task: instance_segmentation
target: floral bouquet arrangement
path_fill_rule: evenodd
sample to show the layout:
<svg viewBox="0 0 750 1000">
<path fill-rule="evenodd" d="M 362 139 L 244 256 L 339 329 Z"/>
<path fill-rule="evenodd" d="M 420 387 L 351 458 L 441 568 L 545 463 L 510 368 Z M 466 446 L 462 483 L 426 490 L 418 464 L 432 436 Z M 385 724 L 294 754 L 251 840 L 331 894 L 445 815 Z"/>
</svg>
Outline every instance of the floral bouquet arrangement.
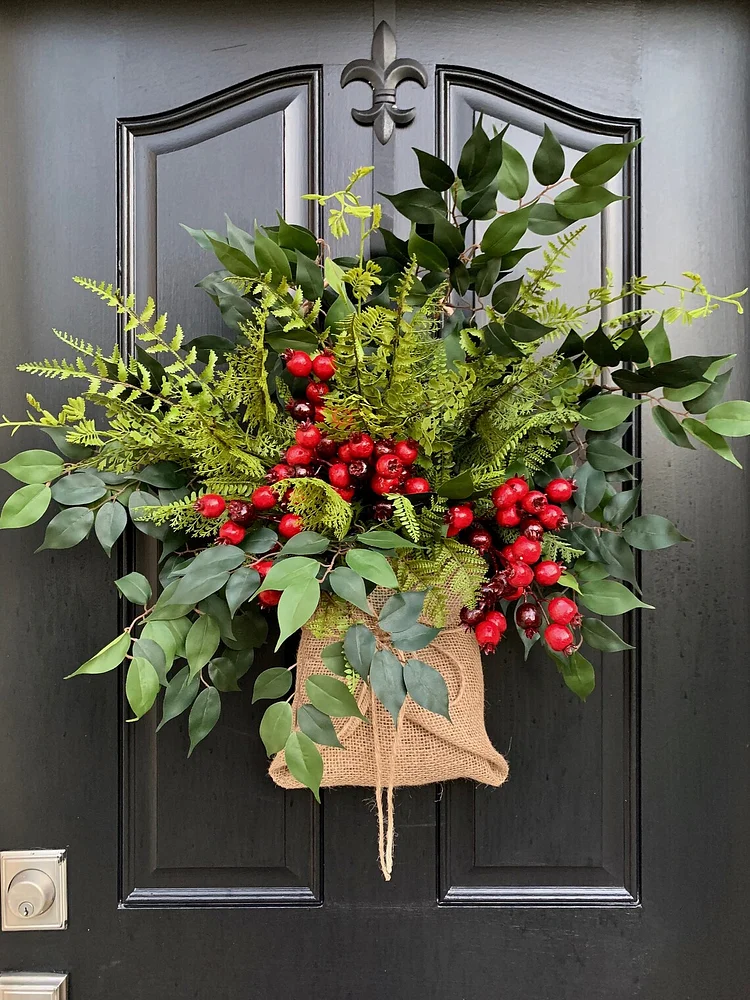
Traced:
<svg viewBox="0 0 750 1000">
<path fill-rule="evenodd" d="M 56 330 L 75 359 L 24 363 L 21 371 L 83 384 L 56 415 L 29 395 L 27 420 L 2 422 L 14 431 L 31 426 L 48 434 L 56 450 L 24 450 L 0 466 L 22 484 L 1 509 L 0 528 L 31 526 L 53 508 L 40 549 L 68 549 L 93 534 L 108 555 L 129 524 L 160 543 L 158 582 L 135 570 L 114 582 L 134 614 L 126 629 L 73 673 L 100 675 L 126 664 L 125 690 L 134 720 L 160 710 L 159 728 L 187 711 L 190 754 L 219 721 L 222 697 L 237 689 L 263 646 L 299 642 L 295 664 L 254 670 L 253 700 L 270 700 L 259 727 L 275 781 L 284 787 L 358 785 L 376 788 L 381 868 L 388 878 L 393 864 L 393 788 L 463 777 L 499 786 L 508 768 L 485 734 L 481 657 L 512 636 L 526 650 L 539 643 L 569 689 L 585 700 L 596 680 L 584 647 L 611 652 L 631 648 L 602 618 L 649 606 L 639 596 L 633 550 L 655 550 L 685 539 L 661 514 L 639 514 L 639 461 L 629 450 L 631 418 L 645 404 L 668 441 L 684 449 L 701 443 L 737 466 L 727 438 L 750 434 L 750 402 L 724 400 L 730 356 L 672 356 L 667 328 L 708 315 L 724 303 L 741 310 L 740 293 L 715 297 L 693 273 L 682 287 L 634 276 L 617 288 L 611 275 L 581 303 L 569 306 L 557 296 L 559 275 L 589 220 L 619 198 L 606 186 L 622 169 L 638 142 L 600 145 L 583 155 L 565 177 L 565 154 L 546 126 L 530 168 L 503 132 L 490 136 L 479 121 L 456 166 L 417 149 L 422 187 L 384 196 L 412 224 L 408 241 L 381 226 L 381 206 L 364 204 L 355 188 L 371 168 L 358 169 L 339 192 L 307 195 L 328 210 L 331 240 L 358 232 L 359 254 L 335 257 L 328 242 L 283 219 L 250 234 L 227 221 L 226 236 L 207 230 L 187 230 L 221 265 L 200 283 L 218 306 L 231 335 L 189 339 L 148 301 L 143 308 L 108 284 L 75 278 L 121 316 L 122 342 L 111 352 Z M 676 303 L 658 312 L 645 297 L 674 288 Z M 553 239 L 544 247 L 521 245 L 528 233 Z"/>
</svg>

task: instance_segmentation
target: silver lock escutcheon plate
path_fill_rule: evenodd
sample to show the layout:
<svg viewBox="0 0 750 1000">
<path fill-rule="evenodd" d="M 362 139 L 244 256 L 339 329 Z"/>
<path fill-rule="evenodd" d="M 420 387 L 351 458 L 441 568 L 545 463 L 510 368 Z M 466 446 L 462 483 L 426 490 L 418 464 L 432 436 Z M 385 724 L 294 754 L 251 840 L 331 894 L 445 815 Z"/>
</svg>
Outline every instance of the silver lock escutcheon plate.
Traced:
<svg viewBox="0 0 750 1000">
<path fill-rule="evenodd" d="M 65 850 L 0 851 L 0 899 L 1 925 L 3 931 L 40 930 L 64 930 L 67 926 L 67 863 Z"/>
</svg>

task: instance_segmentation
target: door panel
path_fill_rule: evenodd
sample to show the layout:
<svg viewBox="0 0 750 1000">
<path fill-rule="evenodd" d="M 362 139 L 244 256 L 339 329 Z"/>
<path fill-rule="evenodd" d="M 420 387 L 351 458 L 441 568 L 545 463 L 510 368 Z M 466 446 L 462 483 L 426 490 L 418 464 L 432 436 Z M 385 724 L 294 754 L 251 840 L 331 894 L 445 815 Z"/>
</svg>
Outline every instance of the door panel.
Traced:
<svg viewBox="0 0 750 1000">
<path fill-rule="evenodd" d="M 319 810 L 305 792 L 284 793 L 270 784 L 248 691 L 225 698 L 221 724 L 188 762 L 182 724 L 128 726 L 112 678 L 61 679 L 107 640 L 119 624 L 111 580 L 127 566 L 150 567 L 150 552 L 125 550 L 110 562 L 92 548 L 32 556 L 42 529 L 5 536 L 0 707 L 0 849 L 67 846 L 71 926 L 65 933 L 0 935 L 0 968 L 70 971 L 72 996 L 86 1000 L 322 997 L 544 1000 L 741 1000 L 750 976 L 746 943 L 750 875 L 742 846 L 750 834 L 747 722 L 750 682 L 740 651 L 748 647 L 745 480 L 707 452 L 675 452 L 649 425 L 635 428 L 634 447 L 647 463 L 644 509 L 669 512 L 696 544 L 643 558 L 643 591 L 659 609 L 629 624 L 639 653 L 597 666 L 598 688 L 585 706 L 575 702 L 545 660 L 505 651 L 487 665 L 487 721 L 491 738 L 511 762 L 511 782 L 495 791 L 463 784 L 398 791 L 395 879 L 386 885 L 378 874 L 375 823 L 368 790 L 329 789 Z M 119 280 L 141 297 L 153 293 L 190 336 L 225 333 L 217 311 L 194 284 L 214 266 L 178 225 L 222 229 L 224 211 L 242 227 L 273 220 L 276 206 L 301 222 L 314 222 L 298 195 L 316 186 L 331 190 L 358 165 L 375 163 L 374 191 L 398 191 L 419 183 L 411 146 L 455 153 L 481 112 L 524 151 L 533 149 L 543 120 L 555 121 L 571 157 L 602 140 L 646 135 L 638 172 L 626 178 L 626 200 L 588 229 L 560 293 L 573 297 L 600 282 L 603 267 L 677 279 L 682 268 L 702 267 L 709 286 L 729 291 L 747 284 L 749 193 L 746 121 L 748 12 L 744 4 L 462 2 L 266 3 L 125 0 L 107 7 L 80 0 L 53 3 L 5 3 L 0 41 L 0 348 L 3 413 L 24 412 L 24 392 L 40 388 L 13 372 L 17 362 L 52 353 L 51 326 L 110 343 L 119 335 L 111 316 L 68 281 L 74 273 Z M 396 32 L 400 55 L 422 62 L 430 84 L 400 86 L 398 105 L 417 109 L 414 122 L 382 146 L 350 114 L 372 97 L 366 85 L 338 86 L 343 64 L 368 55 L 373 29 L 385 16 Z M 742 351 L 746 320 L 725 313 L 681 334 L 680 354 Z M 748 394 L 748 365 L 741 353 L 735 369 L 736 396 Z M 66 386 L 49 384 L 44 399 L 64 399 Z M 273 659 L 259 657 L 249 678 Z"/>
</svg>

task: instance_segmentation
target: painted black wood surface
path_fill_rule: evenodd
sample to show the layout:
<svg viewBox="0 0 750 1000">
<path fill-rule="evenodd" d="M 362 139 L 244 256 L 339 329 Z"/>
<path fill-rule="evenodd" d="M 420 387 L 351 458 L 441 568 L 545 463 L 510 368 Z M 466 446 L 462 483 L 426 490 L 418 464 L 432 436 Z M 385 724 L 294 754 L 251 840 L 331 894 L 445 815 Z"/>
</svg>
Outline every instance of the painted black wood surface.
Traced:
<svg viewBox="0 0 750 1000">
<path fill-rule="evenodd" d="M 646 423 L 640 447 L 648 474 L 643 507 L 668 513 L 696 543 L 643 559 L 643 589 L 659 609 L 630 624 L 640 652 L 598 665 L 599 688 L 584 707 L 573 700 L 543 657 L 524 664 L 511 650 L 487 665 L 487 716 L 490 735 L 511 760 L 511 783 L 496 791 L 457 785 L 400 792 L 395 880 L 384 885 L 377 871 L 374 817 L 361 790 L 329 790 L 319 810 L 305 793 L 282 793 L 269 782 L 249 694 L 226 698 L 221 725 L 189 762 L 180 725 L 127 727 L 113 678 L 61 679 L 109 638 L 119 622 L 111 581 L 118 568 L 93 547 L 31 557 L 42 529 L 3 534 L 0 664 L 0 848 L 69 847 L 70 929 L 64 933 L 0 934 L 0 969 L 57 969 L 71 973 L 71 1000 L 189 1000 L 264 998 L 502 1000 L 741 1000 L 748 992 L 750 793 L 746 479 L 710 453 L 676 452 Z M 17 362 L 53 352 L 51 326 L 110 342 L 118 334 L 110 315 L 68 281 L 74 273 L 109 279 L 157 300 L 194 335 L 222 332 L 214 307 L 194 284 L 212 266 L 177 224 L 221 228 L 224 211 L 241 226 L 272 219 L 277 205 L 294 221 L 312 222 L 302 192 L 334 185 L 355 166 L 375 162 L 379 190 L 402 190 L 417 181 L 411 146 L 455 153 L 479 114 L 512 125 L 517 146 L 532 149 L 543 120 L 553 121 L 571 156 L 601 141 L 646 134 L 639 165 L 624 180 L 630 199 L 589 231 L 567 285 L 572 293 L 599 284 L 603 266 L 675 278 L 685 268 L 700 268 L 710 286 L 728 292 L 748 283 L 748 11 L 745 4 L 404 2 L 122 3 L 5 3 L 0 18 L 0 395 L 3 413 L 23 412 L 25 392 L 42 389 L 13 371 Z M 364 84 L 338 87 L 342 65 L 368 53 L 373 28 L 386 17 L 396 31 L 400 52 L 425 66 L 430 86 L 402 85 L 398 102 L 417 109 L 413 123 L 382 146 L 349 112 L 370 102 Z M 747 324 L 724 313 L 681 335 L 686 354 L 746 351 Z M 739 358 L 736 396 L 748 393 L 748 362 Z M 48 383 L 44 398 L 63 398 L 65 388 Z"/>
</svg>

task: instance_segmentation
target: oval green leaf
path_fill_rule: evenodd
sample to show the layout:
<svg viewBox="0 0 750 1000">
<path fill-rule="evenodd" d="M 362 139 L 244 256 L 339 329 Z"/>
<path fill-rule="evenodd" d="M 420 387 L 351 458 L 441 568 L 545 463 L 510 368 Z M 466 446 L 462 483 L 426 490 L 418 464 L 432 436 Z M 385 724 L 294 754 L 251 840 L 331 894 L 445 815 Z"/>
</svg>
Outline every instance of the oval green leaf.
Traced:
<svg viewBox="0 0 750 1000">
<path fill-rule="evenodd" d="M 83 664 L 66 678 L 84 674 L 100 674 L 108 672 L 118 667 L 124 659 L 130 647 L 131 637 L 129 632 L 125 631 Z"/>
<path fill-rule="evenodd" d="M 252 703 L 265 699 L 275 700 L 287 694 L 292 685 L 292 674 L 290 670 L 282 667 L 272 667 L 261 672 L 256 679 L 253 689 Z"/>
<path fill-rule="evenodd" d="M 130 663 L 126 678 L 126 697 L 135 717 L 127 721 L 136 721 L 145 715 L 153 706 L 160 688 L 159 677 L 154 667 L 148 659 L 136 655 Z"/>
<path fill-rule="evenodd" d="M 217 689 L 213 687 L 203 688 L 196 698 L 190 711 L 188 728 L 190 741 L 188 757 L 190 757 L 198 744 L 212 731 L 219 719 L 221 710 L 221 704 L 220 695 Z"/>
<path fill-rule="evenodd" d="M 290 705 L 286 702 L 277 702 L 267 708 L 261 720 L 259 732 L 267 753 L 270 757 L 283 749 L 292 729 L 293 713 Z"/>
<path fill-rule="evenodd" d="M 422 707 L 445 718 L 450 720 L 449 705 L 449 694 L 445 680 L 440 672 L 422 660 L 412 658 L 406 661 L 403 671 L 407 690 L 411 698 Z"/>
<path fill-rule="evenodd" d="M 610 580 L 595 581 L 581 584 L 580 599 L 585 607 L 597 614 L 608 616 L 618 616 L 636 608 L 653 609 L 653 606 L 643 603 L 629 590 L 623 584 Z"/>
<path fill-rule="evenodd" d="M 348 717 L 365 718 L 360 711 L 355 699 L 346 685 L 336 678 L 318 674 L 314 674 L 307 678 L 305 686 L 307 695 L 311 703 L 317 708 L 329 716 L 339 718 Z"/>
<path fill-rule="evenodd" d="M 48 549 L 65 549 L 75 546 L 88 536 L 94 523 L 94 512 L 84 507 L 67 508 L 58 513 L 47 525 L 43 542 L 36 550 L 37 552 Z"/>
<path fill-rule="evenodd" d="M 142 574 L 138 572 L 131 572 L 131 573 L 115 581 L 115 585 L 127 600 L 134 604 L 141 605 L 145 605 L 151 597 L 152 591 L 151 585 L 147 578 Z"/>
<path fill-rule="evenodd" d="M 0 513 L 0 528 L 18 528 L 28 526 L 38 521 L 45 513 L 51 500 L 51 488 L 43 484 L 31 484 L 21 488 L 13 493 L 6 501 Z"/>
<path fill-rule="evenodd" d="M 363 578 L 380 586 L 391 588 L 398 588 L 398 582 L 394 572 L 389 562 L 380 552 L 357 549 L 347 551 L 345 558 L 348 565 Z"/>
<path fill-rule="evenodd" d="M 321 712 L 312 705 L 305 704 L 299 707 L 297 714 L 297 723 L 300 729 L 308 738 L 321 745 L 342 748 L 330 717 Z"/>
<path fill-rule="evenodd" d="M 6 471 L 14 478 L 22 483 L 31 484 L 46 483 L 62 475 L 64 468 L 63 460 L 59 455 L 45 450 L 29 450 L 17 454 L 8 461 L 0 464 L 0 468 Z"/>
<path fill-rule="evenodd" d="M 320 785 L 323 775 L 323 761 L 319 751 L 311 739 L 302 732 L 291 732 L 284 747 L 285 753 L 285 760 L 291 774 L 306 787 L 310 789 L 318 802 L 320 801 Z"/>
</svg>

